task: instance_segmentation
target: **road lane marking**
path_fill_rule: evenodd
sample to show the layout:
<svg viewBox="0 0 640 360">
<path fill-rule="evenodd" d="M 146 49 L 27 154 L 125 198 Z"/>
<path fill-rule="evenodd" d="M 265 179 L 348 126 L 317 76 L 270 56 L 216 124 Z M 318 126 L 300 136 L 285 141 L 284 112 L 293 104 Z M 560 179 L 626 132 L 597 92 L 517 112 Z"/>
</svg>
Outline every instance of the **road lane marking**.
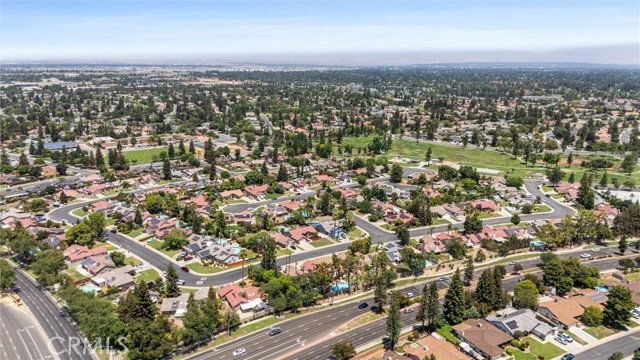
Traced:
<svg viewBox="0 0 640 360">
<path fill-rule="evenodd" d="M 21 334 L 22 331 L 24 331 L 24 329 L 19 329 L 18 332 L 18 334 L 21 340 L 25 347 L 25 349 L 28 354 L 30 359 L 33 360 L 33 356 L 32 356 L 28 346 L 24 340 Z"/>
</svg>

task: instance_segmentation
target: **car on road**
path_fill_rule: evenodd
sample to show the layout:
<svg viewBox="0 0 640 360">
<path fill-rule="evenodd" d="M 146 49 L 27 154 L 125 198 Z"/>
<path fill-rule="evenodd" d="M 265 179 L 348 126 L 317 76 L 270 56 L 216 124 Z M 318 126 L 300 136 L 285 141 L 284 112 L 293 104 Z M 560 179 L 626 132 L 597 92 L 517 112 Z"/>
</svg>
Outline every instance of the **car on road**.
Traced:
<svg viewBox="0 0 640 360">
<path fill-rule="evenodd" d="M 177 280 L 176 283 L 177 285 L 181 286 L 185 284 L 186 283 L 185 280 L 179 279 L 181 280 Z"/>
<path fill-rule="evenodd" d="M 233 353 L 233 356 L 236 356 L 241 355 L 245 353 L 246 353 L 246 349 L 244 348 L 240 348 L 236 349 Z"/>
<path fill-rule="evenodd" d="M 440 277 L 436 280 L 440 282 L 446 281 L 446 278 L 444 277 Z"/>
<path fill-rule="evenodd" d="M 414 312 L 413 308 L 405 308 L 403 311 L 404 315 L 405 314 L 413 313 Z"/>
<path fill-rule="evenodd" d="M 190 271 L 188 267 L 184 266 L 180 268 L 181 270 L 185 272 L 189 272 Z"/>
<path fill-rule="evenodd" d="M 516 261 L 512 261 L 510 262 L 509 263 L 510 266 L 514 266 L 518 263 Z"/>
<path fill-rule="evenodd" d="M 270 329 L 268 333 L 269 336 L 273 336 L 281 333 L 282 331 L 280 327 L 277 327 Z"/>
<path fill-rule="evenodd" d="M 109 231 L 114 234 L 117 233 L 117 229 L 114 228 Z"/>
<path fill-rule="evenodd" d="M 367 308 L 368 307 L 368 303 L 364 302 L 364 303 L 359 304 L 358 308 L 361 309 Z"/>
<path fill-rule="evenodd" d="M 409 298 L 413 298 L 414 296 L 415 295 L 411 292 L 407 292 L 409 293 L 406 293 L 406 296 Z"/>
<path fill-rule="evenodd" d="M 166 271 L 162 271 L 162 274 L 165 278 L 167 274 L 167 272 Z"/>
<path fill-rule="evenodd" d="M 600 250 L 600 248 L 594 248 L 590 251 L 595 252 L 601 251 Z"/>
<path fill-rule="evenodd" d="M 247 210 L 252 211 L 256 209 L 253 207 L 248 207 Z"/>
<path fill-rule="evenodd" d="M 296 195 L 301 195 L 301 192 L 297 192 Z"/>
<path fill-rule="evenodd" d="M 561 360 L 571 360 L 575 358 L 575 356 L 573 354 L 569 353 L 565 354 L 561 357 Z"/>
<path fill-rule="evenodd" d="M 590 258 L 591 256 L 591 254 L 585 253 L 584 253 L 580 255 L 580 257 L 586 259 L 586 258 Z"/>
<path fill-rule="evenodd" d="M 518 277 L 517 282 L 521 282 L 525 280 L 525 278 L 523 277 L 520 278 L 519 279 Z"/>
</svg>

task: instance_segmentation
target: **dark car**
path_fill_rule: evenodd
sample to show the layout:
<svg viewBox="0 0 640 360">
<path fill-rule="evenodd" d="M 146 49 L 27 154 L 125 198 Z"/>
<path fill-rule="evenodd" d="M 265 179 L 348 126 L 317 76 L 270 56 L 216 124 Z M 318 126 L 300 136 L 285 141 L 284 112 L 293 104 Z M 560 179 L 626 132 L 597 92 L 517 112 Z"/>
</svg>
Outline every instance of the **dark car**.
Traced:
<svg viewBox="0 0 640 360">
<path fill-rule="evenodd" d="M 188 267 L 184 266 L 185 267 L 181 267 L 181 270 L 185 272 L 189 272 L 190 271 Z"/>
<path fill-rule="evenodd" d="M 358 307 L 359 309 L 363 309 L 368 307 L 368 303 L 364 302 L 366 303 L 361 303 Z"/>
<path fill-rule="evenodd" d="M 574 359 L 575 356 L 573 354 L 569 353 L 566 354 L 561 357 L 562 360 L 570 360 Z"/>
<path fill-rule="evenodd" d="M 281 328 L 277 327 L 273 328 L 267 333 L 271 336 L 273 336 L 281 333 L 282 332 Z"/>
<path fill-rule="evenodd" d="M 113 228 L 115 229 L 111 229 L 110 232 L 115 234 L 116 232 L 117 234 L 117 229 Z"/>
</svg>

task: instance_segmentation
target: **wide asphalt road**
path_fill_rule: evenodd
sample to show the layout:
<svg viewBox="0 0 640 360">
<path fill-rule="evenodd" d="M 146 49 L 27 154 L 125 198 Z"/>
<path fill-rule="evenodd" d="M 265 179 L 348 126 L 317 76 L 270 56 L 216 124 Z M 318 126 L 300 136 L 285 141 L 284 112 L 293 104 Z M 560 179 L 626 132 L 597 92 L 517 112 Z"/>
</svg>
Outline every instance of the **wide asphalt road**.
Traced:
<svg viewBox="0 0 640 360">
<path fill-rule="evenodd" d="M 51 344 L 51 348 L 57 355 L 58 359 L 63 360 L 92 360 L 94 359 L 89 350 L 82 345 L 84 339 L 72 324 L 69 318 L 63 314 L 55 301 L 27 275 L 19 269 L 15 270 L 16 278 L 17 294 L 23 302 L 35 316 L 44 332 L 46 339 L 44 346 Z M 28 357 L 10 357 L 10 359 L 31 359 Z"/>
<path fill-rule="evenodd" d="M 640 333 L 635 332 L 616 339 L 610 340 L 598 346 L 588 349 L 583 352 L 575 354 L 574 360 L 604 360 L 609 358 L 614 353 L 618 351 L 622 352 L 625 357 L 632 356 L 635 351 L 640 351 Z"/>
<path fill-rule="evenodd" d="M 326 359 L 330 354 L 329 346 L 340 340 L 347 339 L 356 346 L 362 345 L 375 340 L 381 340 L 385 335 L 384 319 L 377 322 L 371 322 L 364 326 L 343 333 L 334 337 L 327 337 L 334 331 L 342 325 L 357 316 L 368 312 L 372 308 L 359 309 L 358 305 L 363 302 L 373 305 L 373 297 L 370 296 L 356 301 L 330 307 L 298 317 L 294 318 L 276 325 L 282 329 L 282 333 L 274 336 L 269 336 L 266 329 L 190 356 L 187 360 L 206 360 L 229 359 L 234 358 L 232 352 L 239 348 L 245 348 L 247 352 L 241 359 L 274 359 L 282 357 L 301 359 Z M 590 262 L 590 266 L 596 266 L 600 269 L 606 270 L 615 268 L 618 264 L 618 258 L 609 258 Z M 405 293 L 410 292 L 416 295 L 421 294 L 423 286 L 433 280 L 407 286 L 397 290 Z M 524 269 L 535 268 L 540 261 L 538 257 L 527 260 L 519 261 Z M 504 281 L 505 290 L 513 290 L 518 277 L 513 277 Z M 415 313 L 403 315 L 403 326 L 415 323 Z M 613 248 L 603 248 L 598 252 L 593 252 L 594 256 L 600 256 L 613 253 L 617 250 Z M 577 257 L 584 251 L 575 251 L 559 254 L 559 258 Z M 449 285 L 450 276 L 445 276 L 444 281 L 437 281 L 438 289 L 446 289 Z M 474 274 L 477 279 L 483 271 L 479 270 Z"/>
<path fill-rule="evenodd" d="M 118 233 L 114 234 L 109 233 L 109 241 L 138 256 L 160 270 L 166 270 L 170 264 L 181 266 L 178 262 L 171 260 L 142 243 L 133 240 Z M 194 287 L 207 287 L 225 285 L 239 280 L 244 276 L 240 267 L 211 275 L 199 275 L 191 273 L 181 272 L 178 276 L 185 281 L 185 286 Z M 542 202 L 551 208 L 553 212 L 538 214 L 521 215 L 521 221 L 543 220 L 563 218 L 567 215 L 574 214 L 575 210 L 552 199 L 544 196 L 544 194 L 539 188 L 540 183 L 528 181 L 524 184 L 528 192 L 540 198 Z M 294 254 L 288 257 L 279 257 L 276 264 L 283 266 L 290 264 L 301 263 L 309 259 L 325 256 L 348 250 L 349 242 L 342 243 Z M 353 219 L 356 225 L 371 235 L 374 244 L 391 242 L 397 239 L 394 233 L 383 229 L 355 215 Z M 244 211 L 251 207 L 263 206 L 270 203 L 295 199 L 304 199 L 314 195 L 316 191 L 312 191 L 286 197 L 249 204 L 237 204 L 226 206 L 224 211 L 232 213 Z M 77 203 L 53 210 L 46 216 L 55 221 L 65 221 L 71 225 L 79 219 L 72 215 L 72 211 L 87 205 L 87 203 Z M 427 234 L 447 231 L 448 225 L 440 225 L 432 228 L 427 227 L 415 229 L 410 232 L 412 237 L 420 237 Z M 492 225 L 509 223 L 510 217 L 501 217 L 482 220 L 484 225 Z M 132 193 L 147 191 L 154 188 L 136 190 Z M 454 224 L 454 228 L 461 228 L 463 224 Z M 343 187 L 357 186 L 357 184 L 349 184 Z M 171 185 L 164 185 L 153 188 L 167 187 Z M 384 180 L 385 178 L 373 179 L 376 180 Z"/>
<path fill-rule="evenodd" d="M 47 359 L 54 360 L 55 356 L 48 346 L 48 341 L 33 319 L 28 313 L 8 304 L 0 303 L 0 317 L 2 321 L 0 323 L 0 359 L 16 359 L 43 360 Z"/>
</svg>

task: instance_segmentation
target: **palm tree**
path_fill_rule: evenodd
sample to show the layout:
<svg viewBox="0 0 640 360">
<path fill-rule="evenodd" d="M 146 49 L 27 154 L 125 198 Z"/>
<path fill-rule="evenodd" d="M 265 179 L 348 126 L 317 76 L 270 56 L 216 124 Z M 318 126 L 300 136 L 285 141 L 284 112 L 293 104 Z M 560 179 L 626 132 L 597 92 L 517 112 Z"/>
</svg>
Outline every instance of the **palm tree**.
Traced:
<svg viewBox="0 0 640 360">
<path fill-rule="evenodd" d="M 242 263 L 242 268 L 243 278 L 241 284 L 243 284 L 244 286 L 245 273 L 244 269 L 245 261 L 248 256 L 248 252 L 246 249 L 242 249 L 239 254 L 240 259 L 241 257 Z"/>
</svg>

